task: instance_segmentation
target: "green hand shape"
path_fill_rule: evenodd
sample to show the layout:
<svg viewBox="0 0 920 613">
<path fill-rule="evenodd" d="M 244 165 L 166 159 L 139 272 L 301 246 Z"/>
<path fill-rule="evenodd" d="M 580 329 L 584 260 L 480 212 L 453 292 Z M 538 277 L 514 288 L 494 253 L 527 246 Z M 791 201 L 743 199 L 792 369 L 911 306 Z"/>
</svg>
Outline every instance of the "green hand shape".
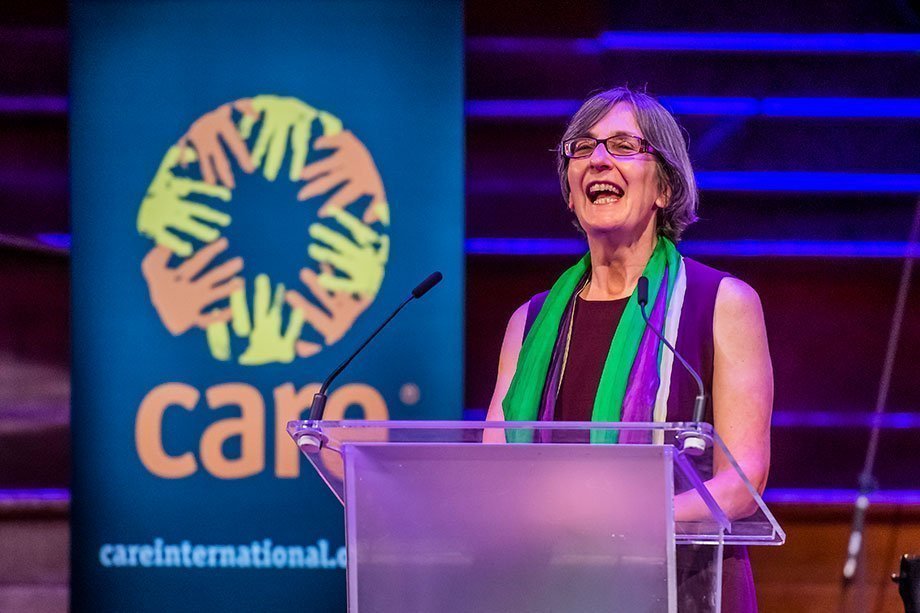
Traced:
<svg viewBox="0 0 920 613">
<path fill-rule="evenodd" d="M 220 322 L 209 325 L 206 329 L 206 338 L 212 357 L 220 361 L 228 361 L 231 356 L 230 337 L 228 327 L 225 322 Z"/>
<path fill-rule="evenodd" d="M 254 315 L 249 336 L 249 345 L 239 359 L 241 365 L 261 365 L 275 362 L 286 363 L 292 362 L 295 356 L 295 345 L 302 329 L 304 320 L 301 311 L 292 310 L 286 331 L 282 332 L 282 308 L 284 304 L 284 284 L 277 284 L 273 299 L 270 280 L 266 274 L 260 274 L 255 279 Z M 249 314 L 245 301 L 231 300 L 235 331 L 237 319 L 249 322 Z"/>
<path fill-rule="evenodd" d="M 178 165 L 182 152 L 180 147 L 174 146 L 167 151 L 141 205 L 137 220 L 137 230 L 183 258 L 190 256 L 193 250 L 191 244 L 177 235 L 175 231 L 180 231 L 206 243 L 214 242 L 220 235 L 220 231 L 205 222 L 225 227 L 231 222 L 230 216 L 205 205 L 186 200 L 187 196 L 194 194 L 218 198 L 225 202 L 231 201 L 231 191 L 226 188 L 191 179 L 173 176 L 172 169 Z M 187 148 L 184 155 L 187 160 L 195 153 Z"/>
<path fill-rule="evenodd" d="M 347 276 L 340 277 L 331 272 L 323 272 L 319 277 L 319 284 L 329 291 L 338 292 L 343 291 L 362 296 L 376 297 L 384 276 L 384 268 L 389 256 L 389 236 L 379 234 L 343 209 L 332 209 L 326 214 L 340 223 L 353 236 L 352 240 L 320 223 L 314 223 L 309 228 L 309 233 L 312 238 L 329 246 L 313 243 L 308 248 L 308 255 L 318 262 L 330 264 Z"/>
<path fill-rule="evenodd" d="M 248 307 L 246 300 L 245 284 L 244 286 L 231 294 L 229 299 L 232 316 L 231 322 L 234 333 L 238 337 L 244 338 L 249 336 L 251 332 L 251 324 Z"/>
<path fill-rule="evenodd" d="M 278 175 L 290 141 L 292 155 L 289 177 L 292 182 L 299 180 L 307 159 L 313 121 L 319 117 L 325 135 L 335 134 L 341 131 L 342 125 L 338 119 L 327 113 L 316 109 L 294 98 L 269 95 L 260 95 L 251 99 L 251 107 L 255 112 L 262 114 L 262 125 L 257 139 L 252 151 L 252 161 L 257 166 L 262 166 L 264 178 L 273 182 Z M 239 131 L 243 138 L 248 138 L 256 119 L 247 114 L 241 119 Z"/>
<path fill-rule="evenodd" d="M 230 305 L 226 319 L 230 321 L 235 335 L 239 337 L 248 337 L 251 330 L 248 308 L 246 301 L 245 286 L 241 279 L 239 286 L 229 296 Z M 227 361 L 231 358 L 230 327 L 224 320 L 206 326 L 206 337 L 212 357 L 221 361 Z"/>
</svg>

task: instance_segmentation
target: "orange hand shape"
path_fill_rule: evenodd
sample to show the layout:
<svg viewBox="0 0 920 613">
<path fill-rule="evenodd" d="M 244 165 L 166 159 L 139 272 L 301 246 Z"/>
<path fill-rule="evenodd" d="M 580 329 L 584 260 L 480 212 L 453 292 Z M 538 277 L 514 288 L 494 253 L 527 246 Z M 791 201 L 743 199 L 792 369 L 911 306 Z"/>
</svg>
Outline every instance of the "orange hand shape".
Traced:
<svg viewBox="0 0 920 613">
<path fill-rule="evenodd" d="M 337 342 L 352 326 L 357 317 L 366 310 L 373 301 L 374 296 L 359 296 L 345 292 L 330 292 L 321 286 L 316 272 L 305 267 L 300 273 L 300 278 L 323 307 L 319 308 L 306 299 L 303 295 L 293 289 L 286 292 L 286 299 L 290 306 L 302 312 L 305 322 L 310 324 L 322 335 L 327 346 Z M 299 357 L 308 357 L 319 352 L 321 348 L 318 344 L 298 340 L 296 348 Z M 321 264 L 322 272 L 331 275 L 333 274 L 332 267 L 326 264 Z"/>
<path fill-rule="evenodd" d="M 173 253 L 165 246 L 155 246 L 144 258 L 141 266 L 143 275 L 147 282 L 152 303 L 168 331 L 175 336 L 181 335 L 192 327 L 206 328 L 213 323 L 231 321 L 230 308 L 215 309 L 205 312 L 206 307 L 243 287 L 243 279 L 235 276 L 243 267 L 243 260 L 237 256 L 205 273 L 201 274 L 217 255 L 227 248 L 227 240 L 222 238 L 204 247 L 176 268 L 168 268 L 168 262 Z"/>
<path fill-rule="evenodd" d="M 247 173 L 252 173 L 255 168 L 245 142 L 232 120 L 230 104 L 225 104 L 212 111 L 205 114 L 195 121 L 179 142 L 182 152 L 179 158 L 184 168 L 188 165 L 184 155 L 185 147 L 190 144 L 198 153 L 200 171 L 203 179 L 207 184 L 215 185 L 218 178 L 223 185 L 232 189 L 235 187 L 235 181 L 226 152 L 221 141 L 230 149 L 240 167 Z M 237 103 L 237 108 L 244 112 L 252 107 Z"/>
<path fill-rule="evenodd" d="M 342 186 L 320 207 L 319 214 L 322 218 L 328 214 L 329 209 L 342 209 L 363 196 L 370 195 L 373 199 L 363 215 L 363 223 L 370 224 L 380 221 L 385 225 L 389 225 L 389 210 L 382 181 L 376 166 L 370 153 L 361 141 L 350 131 L 344 131 L 334 135 L 317 137 L 314 145 L 314 149 L 336 149 L 335 153 L 321 160 L 305 166 L 300 178 L 309 181 L 298 193 L 298 200 L 305 200 L 329 192 L 337 187 Z"/>
</svg>

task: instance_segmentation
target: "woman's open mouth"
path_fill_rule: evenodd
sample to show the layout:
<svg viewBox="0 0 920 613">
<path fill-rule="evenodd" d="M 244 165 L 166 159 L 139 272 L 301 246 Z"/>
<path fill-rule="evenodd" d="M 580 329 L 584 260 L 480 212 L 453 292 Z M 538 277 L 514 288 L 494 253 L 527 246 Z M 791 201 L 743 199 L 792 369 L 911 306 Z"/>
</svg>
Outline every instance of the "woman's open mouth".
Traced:
<svg viewBox="0 0 920 613">
<path fill-rule="evenodd" d="M 616 184 L 611 182 L 601 181 L 596 181 L 588 184 L 586 190 L 586 195 L 593 204 L 601 205 L 613 203 L 617 201 L 623 196 L 624 192 L 623 188 Z"/>
</svg>

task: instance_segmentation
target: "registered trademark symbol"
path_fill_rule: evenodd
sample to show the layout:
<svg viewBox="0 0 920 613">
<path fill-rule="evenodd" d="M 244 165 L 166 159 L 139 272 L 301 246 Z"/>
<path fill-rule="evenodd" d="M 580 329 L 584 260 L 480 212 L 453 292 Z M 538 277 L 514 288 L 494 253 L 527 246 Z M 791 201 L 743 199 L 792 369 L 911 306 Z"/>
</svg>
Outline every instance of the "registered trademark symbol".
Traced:
<svg viewBox="0 0 920 613">
<path fill-rule="evenodd" d="M 420 391 L 418 386 L 413 383 L 406 383 L 401 386 L 399 393 L 399 398 L 403 404 L 409 406 L 417 404 L 420 399 Z"/>
</svg>

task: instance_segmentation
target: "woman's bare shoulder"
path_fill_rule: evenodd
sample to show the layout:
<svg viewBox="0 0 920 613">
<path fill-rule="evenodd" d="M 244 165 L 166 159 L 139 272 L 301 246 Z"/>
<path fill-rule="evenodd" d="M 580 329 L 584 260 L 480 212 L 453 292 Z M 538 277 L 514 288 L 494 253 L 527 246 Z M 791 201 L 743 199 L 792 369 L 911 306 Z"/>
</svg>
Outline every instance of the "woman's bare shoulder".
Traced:
<svg viewBox="0 0 920 613">
<path fill-rule="evenodd" d="M 763 320 L 763 310 L 760 297 L 755 289 L 747 283 L 735 277 L 726 277 L 720 282 L 716 298 L 715 309 L 716 329 L 720 323 L 745 325 L 762 324 Z"/>
</svg>

